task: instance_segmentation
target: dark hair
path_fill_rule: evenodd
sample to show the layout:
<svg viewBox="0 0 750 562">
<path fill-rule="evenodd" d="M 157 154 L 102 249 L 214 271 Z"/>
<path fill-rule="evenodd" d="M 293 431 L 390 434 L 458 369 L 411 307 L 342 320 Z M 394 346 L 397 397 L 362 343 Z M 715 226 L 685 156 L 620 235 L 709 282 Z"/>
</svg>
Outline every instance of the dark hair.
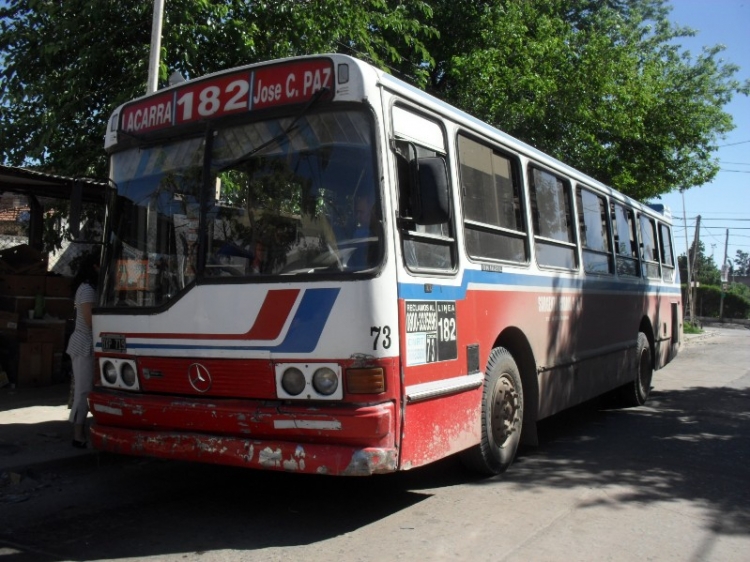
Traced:
<svg viewBox="0 0 750 562">
<path fill-rule="evenodd" d="M 88 254 L 81 261 L 71 284 L 72 293 L 74 295 L 81 284 L 86 283 L 96 288 L 98 284 L 98 272 L 97 267 L 99 264 L 99 259 L 97 255 L 93 254 Z"/>
</svg>

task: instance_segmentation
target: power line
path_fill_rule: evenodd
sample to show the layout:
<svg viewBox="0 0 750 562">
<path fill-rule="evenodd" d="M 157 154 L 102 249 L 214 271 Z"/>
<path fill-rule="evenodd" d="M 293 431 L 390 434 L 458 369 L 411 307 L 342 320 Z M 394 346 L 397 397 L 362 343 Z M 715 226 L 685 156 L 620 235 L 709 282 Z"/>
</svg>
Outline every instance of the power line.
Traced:
<svg viewBox="0 0 750 562">
<path fill-rule="evenodd" d="M 744 222 L 750 222 L 750 218 L 706 218 L 701 215 L 701 221 L 723 221 Z M 678 220 L 682 221 L 685 220 L 681 217 L 672 217 Z M 687 220 L 691 220 L 695 217 L 691 217 L 691 218 Z"/>
<path fill-rule="evenodd" d="M 746 141 L 741 141 L 733 143 L 725 144 L 721 145 L 717 145 L 717 147 L 722 147 L 733 146 L 748 143 L 750 143 L 750 140 L 744 140 Z"/>
<path fill-rule="evenodd" d="M 714 226 L 707 226 L 703 224 L 703 219 L 701 219 L 701 229 L 705 228 L 716 229 L 714 228 L 728 229 L 732 230 L 737 229 L 741 230 L 750 228 L 750 227 L 746 226 L 742 226 L 728 225 L 727 224 L 720 226 L 712 225 Z M 675 227 L 684 228 L 693 228 L 696 226 L 696 222 L 689 223 L 680 225 L 675 225 Z"/>
</svg>

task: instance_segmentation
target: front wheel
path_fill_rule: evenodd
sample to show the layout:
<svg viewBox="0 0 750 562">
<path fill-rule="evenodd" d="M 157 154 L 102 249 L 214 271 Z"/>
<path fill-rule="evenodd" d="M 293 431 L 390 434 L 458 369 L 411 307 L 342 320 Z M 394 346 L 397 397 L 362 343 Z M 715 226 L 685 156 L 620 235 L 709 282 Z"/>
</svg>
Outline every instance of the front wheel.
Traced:
<svg viewBox="0 0 750 562">
<path fill-rule="evenodd" d="M 503 348 L 494 348 L 490 355 L 484 385 L 481 420 L 481 440 L 478 445 L 461 453 L 461 459 L 468 468 L 484 474 L 495 475 L 504 472 L 512 464 L 520 441 L 524 405 L 522 383 L 519 370 L 510 352 Z"/>
</svg>

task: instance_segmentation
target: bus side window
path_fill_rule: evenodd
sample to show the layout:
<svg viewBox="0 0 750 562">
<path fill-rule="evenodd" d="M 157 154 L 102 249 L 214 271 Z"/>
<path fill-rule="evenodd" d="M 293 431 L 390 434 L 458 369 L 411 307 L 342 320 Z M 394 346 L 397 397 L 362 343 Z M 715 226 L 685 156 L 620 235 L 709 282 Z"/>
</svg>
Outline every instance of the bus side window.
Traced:
<svg viewBox="0 0 750 562">
<path fill-rule="evenodd" d="M 579 212 L 579 230 L 583 253 L 584 270 L 588 273 L 610 274 L 614 272 L 607 212 L 607 207 L 605 198 L 579 186 L 577 190 L 577 201 Z"/>
<path fill-rule="evenodd" d="M 615 236 L 616 264 L 616 268 L 618 275 L 634 276 L 639 276 L 637 245 L 637 240 L 634 227 L 633 214 L 632 210 L 626 208 L 620 204 L 612 202 L 610 206 L 613 228 Z"/>
<path fill-rule="evenodd" d="M 645 271 L 646 277 L 656 279 L 660 278 L 659 254 L 655 221 L 646 215 L 640 214 L 639 219 L 641 230 L 641 256 Z"/>
<path fill-rule="evenodd" d="M 573 227 L 569 182 L 552 173 L 533 166 L 529 166 L 529 190 L 537 261 L 539 265 L 571 269 L 578 269 L 575 235 Z"/>
<path fill-rule="evenodd" d="M 438 169 L 442 168 L 447 172 L 444 156 L 426 148 L 404 141 L 397 141 L 395 154 L 397 171 L 399 202 L 399 217 L 398 221 L 405 263 L 410 270 L 454 270 L 456 262 L 455 239 L 452 232 L 451 213 L 442 209 L 450 201 L 443 201 L 442 206 L 433 202 L 429 210 L 419 208 L 419 160 L 423 160 L 423 165 Z"/>
<path fill-rule="evenodd" d="M 461 134 L 458 138 L 458 153 L 463 209 L 463 221 L 467 252 L 472 258 L 511 261 L 523 263 L 528 261 L 527 229 L 525 224 L 521 185 L 517 159 L 508 154 Z"/>
<path fill-rule="evenodd" d="M 669 282 L 674 282 L 675 271 L 674 256 L 672 249 L 672 240 L 670 227 L 661 223 L 659 225 L 659 237 L 661 254 L 662 274 L 662 280 Z"/>
</svg>

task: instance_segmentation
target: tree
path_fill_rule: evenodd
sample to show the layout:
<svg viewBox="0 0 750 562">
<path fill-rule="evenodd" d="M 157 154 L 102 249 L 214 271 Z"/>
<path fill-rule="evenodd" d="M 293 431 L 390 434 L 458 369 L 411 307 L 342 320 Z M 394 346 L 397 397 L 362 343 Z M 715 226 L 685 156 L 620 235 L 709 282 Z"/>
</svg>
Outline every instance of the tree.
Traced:
<svg viewBox="0 0 750 562">
<path fill-rule="evenodd" d="M 167 4 L 163 36 L 161 82 L 175 69 L 190 78 L 241 64 L 291 55 L 336 51 L 363 57 L 636 198 L 649 199 L 672 190 L 705 184 L 717 174 L 716 141 L 734 126 L 724 108 L 736 93 L 750 93 L 750 83 L 740 83 L 734 78 L 738 67 L 720 61 L 721 47 L 711 47 L 694 58 L 675 43 L 694 32 L 670 24 L 666 0 L 430 0 L 170 0 Z M 109 113 L 122 102 L 144 93 L 151 25 L 151 3 L 132 0 L 9 0 L 0 11 L 0 152 L 5 164 L 35 164 L 63 174 L 103 176 L 106 168 L 101 139 Z"/>
<path fill-rule="evenodd" d="M 739 68 L 720 61 L 721 47 L 708 48 L 695 58 L 681 50 L 675 41 L 694 34 L 693 30 L 673 26 L 667 19 L 669 9 L 665 0 L 538 0 L 534 2 L 454 0 L 436 0 L 431 2 L 440 39 L 428 40 L 427 47 L 435 60 L 430 85 L 433 91 L 454 104 L 636 198 L 646 200 L 675 189 L 703 185 L 716 175 L 719 164 L 713 156 L 717 140 L 734 127 L 730 116 L 722 110 L 735 93 L 750 93 L 750 82 L 740 83 L 733 78 Z"/>
<path fill-rule="evenodd" d="M 737 276 L 750 276 L 750 254 L 741 250 L 736 250 L 736 258 L 732 261 L 734 261 L 733 274 Z"/>
<path fill-rule="evenodd" d="M 0 152 L 3 163 L 13 165 L 33 165 L 50 172 L 79 176 L 105 177 L 107 168 L 102 139 L 110 113 L 121 103 L 145 93 L 152 18 L 152 3 L 135 0 L 8 0 L 0 8 Z M 285 56 L 335 51 L 355 53 L 380 65 L 397 64 L 417 82 L 426 75 L 420 64 L 410 65 L 402 53 L 422 62 L 429 58 L 420 41 L 435 32 L 424 22 L 430 19 L 430 7 L 420 0 L 404 3 L 398 0 L 279 0 L 261 1 L 239 0 L 171 0 L 166 3 L 159 77 L 163 87 L 169 74 L 178 69 L 185 77 L 195 77 L 222 69 Z"/>
<path fill-rule="evenodd" d="M 721 273 L 714 261 L 713 256 L 707 256 L 705 253 L 705 246 L 703 242 L 698 240 L 698 250 L 693 261 L 693 256 L 695 244 L 691 244 L 689 254 L 691 261 L 691 271 L 693 279 L 702 285 L 721 286 Z M 681 279 L 684 283 L 688 283 L 686 260 L 686 256 L 683 254 L 678 257 L 678 264 Z"/>
</svg>

